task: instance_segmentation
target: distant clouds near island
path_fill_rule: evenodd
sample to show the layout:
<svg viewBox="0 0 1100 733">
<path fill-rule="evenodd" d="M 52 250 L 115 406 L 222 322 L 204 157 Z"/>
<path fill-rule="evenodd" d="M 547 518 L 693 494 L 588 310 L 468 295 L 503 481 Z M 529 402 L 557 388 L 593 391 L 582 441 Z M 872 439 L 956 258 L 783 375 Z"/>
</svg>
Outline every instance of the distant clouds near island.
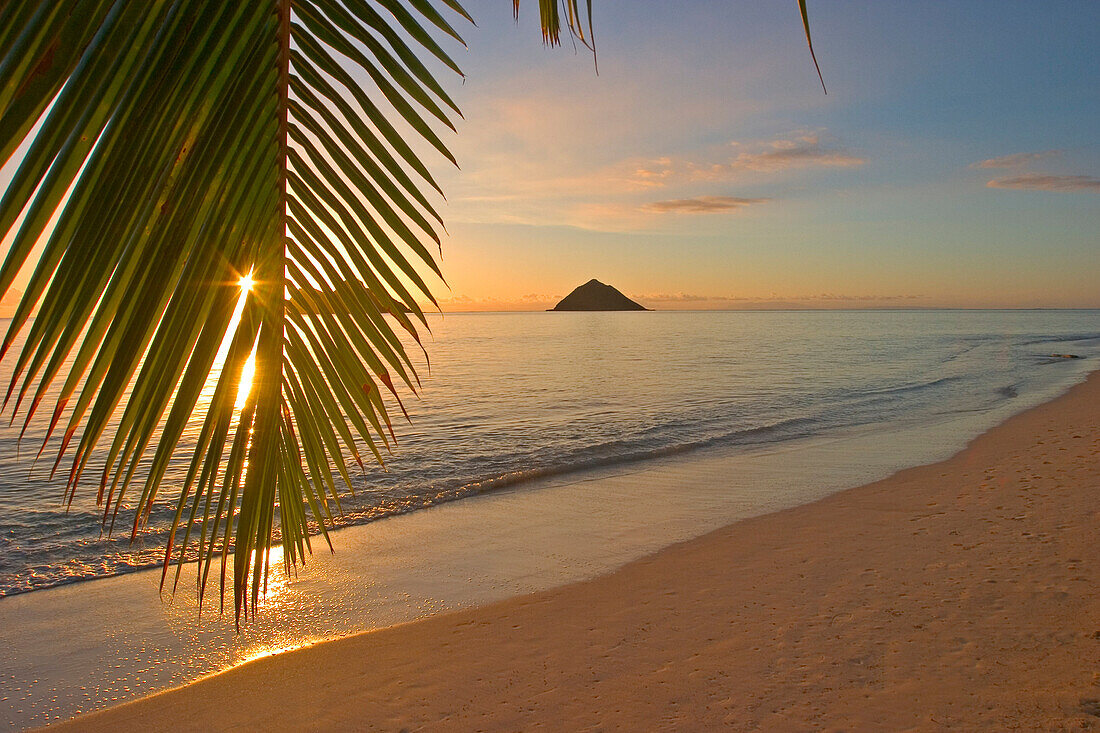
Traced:
<svg viewBox="0 0 1100 733">
<path fill-rule="evenodd" d="M 850 295 L 826 293 L 796 296 L 775 295 L 758 297 L 712 296 L 683 293 L 658 293 L 642 294 L 624 293 L 632 300 L 651 310 L 762 310 L 785 309 L 799 310 L 822 309 L 927 308 L 927 297 L 920 295 Z M 552 309 L 565 295 L 529 294 L 515 301 L 481 300 L 460 297 L 440 300 L 444 312 L 483 311 L 540 311 Z"/>
</svg>

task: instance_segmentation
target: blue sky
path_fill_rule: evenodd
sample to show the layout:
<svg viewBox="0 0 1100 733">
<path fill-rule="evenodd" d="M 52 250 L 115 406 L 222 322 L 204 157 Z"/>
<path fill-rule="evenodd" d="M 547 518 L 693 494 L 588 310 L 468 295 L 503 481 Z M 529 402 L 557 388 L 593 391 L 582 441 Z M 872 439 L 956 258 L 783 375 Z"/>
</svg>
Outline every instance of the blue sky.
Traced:
<svg viewBox="0 0 1100 733">
<path fill-rule="evenodd" d="M 449 202 L 442 208 L 451 236 L 444 243 L 444 270 L 452 290 L 440 289 L 449 309 L 538 308 L 594 276 L 658 307 L 766 307 L 784 304 L 835 306 L 1100 306 L 1100 124 L 1099 4 L 1090 2 L 810 2 L 815 47 L 830 94 L 823 95 L 809 58 L 795 2 L 597 2 L 595 22 L 600 74 L 586 53 L 540 46 L 535 2 L 527 1 L 517 27 L 506 3 L 484 0 L 467 4 L 480 26 L 466 30 L 469 49 L 455 52 L 467 80 L 449 85 L 466 116 L 451 144 L 463 170 L 438 169 Z"/>
<path fill-rule="evenodd" d="M 542 47 L 535 0 L 523 0 L 518 24 L 502 0 L 468 0 L 477 28 L 458 22 L 469 46 L 450 45 L 466 80 L 441 69 L 441 77 L 465 114 L 456 134 L 442 130 L 462 170 L 422 146 L 448 198 L 439 207 L 450 231 L 443 243 L 445 283 L 435 288 L 445 310 L 543 309 L 594 276 L 654 308 L 887 307 L 1100 307 L 1100 41 L 1100 4 L 1092 0 L 989 1 L 809 0 L 816 52 L 830 93 L 823 94 L 806 47 L 796 0 L 596 1 L 595 20 L 599 74 L 585 49 Z"/>
</svg>

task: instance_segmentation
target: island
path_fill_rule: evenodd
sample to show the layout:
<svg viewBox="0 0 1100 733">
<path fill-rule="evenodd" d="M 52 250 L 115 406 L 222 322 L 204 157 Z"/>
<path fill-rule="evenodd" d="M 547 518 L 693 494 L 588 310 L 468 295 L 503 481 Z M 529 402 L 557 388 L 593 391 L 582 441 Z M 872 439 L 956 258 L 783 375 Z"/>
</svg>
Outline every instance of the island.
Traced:
<svg viewBox="0 0 1100 733">
<path fill-rule="evenodd" d="M 650 310 L 630 299 L 614 287 L 593 279 L 574 290 L 548 311 L 643 311 Z"/>
</svg>

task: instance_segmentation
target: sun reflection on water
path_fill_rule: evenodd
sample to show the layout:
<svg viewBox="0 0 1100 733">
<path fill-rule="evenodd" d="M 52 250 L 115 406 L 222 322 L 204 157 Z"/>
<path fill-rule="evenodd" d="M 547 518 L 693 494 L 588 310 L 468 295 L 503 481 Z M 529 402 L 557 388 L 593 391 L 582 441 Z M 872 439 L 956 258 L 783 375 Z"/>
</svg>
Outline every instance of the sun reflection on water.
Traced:
<svg viewBox="0 0 1100 733">
<path fill-rule="evenodd" d="M 284 548 L 280 545 L 276 545 L 269 548 L 267 552 L 267 562 L 268 572 L 265 584 L 265 605 L 280 606 L 280 598 L 286 591 L 289 579 L 287 575 L 284 559 Z"/>
<path fill-rule="evenodd" d="M 244 407 L 250 392 L 255 372 L 255 364 L 256 354 L 254 350 L 243 366 L 235 402 L 235 409 L 239 411 Z"/>
<path fill-rule="evenodd" d="M 250 652 L 241 658 L 238 664 L 243 664 L 263 658 L 313 645 L 314 641 L 309 641 L 298 644 L 264 646 Z"/>
<path fill-rule="evenodd" d="M 263 613 L 269 618 L 277 618 L 282 614 L 289 614 L 302 603 L 302 595 L 291 586 L 284 562 L 284 549 L 280 544 L 267 549 L 268 570 L 266 585 L 262 592 Z M 299 631 L 282 630 L 276 633 L 264 633 L 252 636 L 240 655 L 232 662 L 234 666 L 315 644 L 319 639 L 316 635 Z"/>
<path fill-rule="evenodd" d="M 256 356 L 255 347 L 242 369 L 235 402 L 235 409 L 239 411 L 243 408 L 250 392 L 255 372 L 255 360 Z M 227 340 L 235 333 L 241 318 L 248 295 L 252 290 L 254 283 L 252 270 L 239 279 L 238 284 L 241 290 L 237 305 L 227 333 Z"/>
</svg>

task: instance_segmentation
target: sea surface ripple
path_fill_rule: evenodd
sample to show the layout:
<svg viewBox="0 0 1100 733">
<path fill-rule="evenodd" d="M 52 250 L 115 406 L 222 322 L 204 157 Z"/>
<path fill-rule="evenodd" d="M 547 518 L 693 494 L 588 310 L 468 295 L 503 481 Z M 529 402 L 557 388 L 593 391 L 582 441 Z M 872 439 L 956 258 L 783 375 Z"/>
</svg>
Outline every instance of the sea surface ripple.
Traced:
<svg viewBox="0 0 1100 733">
<path fill-rule="evenodd" d="M 750 449 L 854 428 L 934 422 L 969 412 L 988 411 L 1081 373 L 1100 351 L 1100 311 L 865 311 L 450 314 L 430 320 L 434 336 L 426 341 L 432 369 L 421 368 L 421 396 L 404 398 L 412 421 L 394 423 L 398 444 L 384 471 L 373 464 L 353 478 L 353 491 L 342 497 L 342 525 L 359 523 L 543 477 L 710 448 Z M 53 457 L 49 449 L 35 462 L 47 425 L 36 418 L 20 443 L 21 418 L 0 430 L 0 597 L 158 564 L 183 469 L 174 464 L 149 527 L 131 545 L 128 528 L 109 537 L 102 532 L 92 488 L 82 487 L 68 512 L 61 503 L 64 479 L 48 480 Z M 16 348 L 0 364 L 0 384 L 8 386 Z M 192 425 L 182 445 L 193 445 L 197 430 Z M 1053 354 L 1077 354 L 1084 359 L 1071 361 Z"/>
</svg>

